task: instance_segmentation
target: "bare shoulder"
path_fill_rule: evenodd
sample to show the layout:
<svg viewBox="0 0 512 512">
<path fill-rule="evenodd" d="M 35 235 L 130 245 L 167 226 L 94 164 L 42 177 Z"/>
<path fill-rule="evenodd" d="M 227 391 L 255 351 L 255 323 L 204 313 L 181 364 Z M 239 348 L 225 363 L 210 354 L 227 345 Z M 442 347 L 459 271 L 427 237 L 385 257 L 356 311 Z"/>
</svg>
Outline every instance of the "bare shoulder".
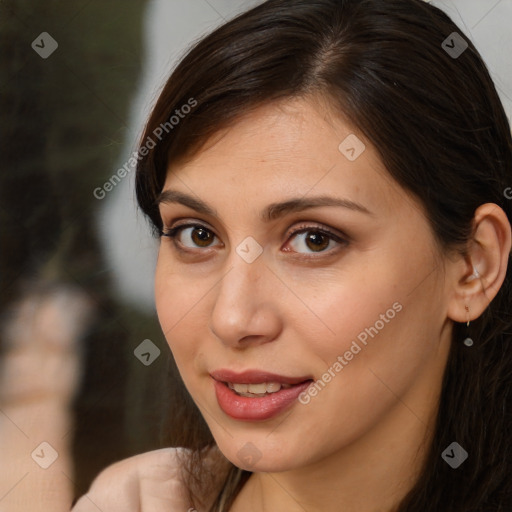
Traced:
<svg viewBox="0 0 512 512">
<path fill-rule="evenodd" d="M 104 512 L 155 512 L 161 510 L 166 510 L 170 512 L 174 510 L 187 511 L 187 497 L 186 490 L 180 471 L 183 462 L 189 451 L 183 448 L 164 448 L 133 456 L 115 463 L 103 470 L 94 480 L 88 493 L 81 497 L 71 512 L 96 512 L 100 509 Z"/>
</svg>

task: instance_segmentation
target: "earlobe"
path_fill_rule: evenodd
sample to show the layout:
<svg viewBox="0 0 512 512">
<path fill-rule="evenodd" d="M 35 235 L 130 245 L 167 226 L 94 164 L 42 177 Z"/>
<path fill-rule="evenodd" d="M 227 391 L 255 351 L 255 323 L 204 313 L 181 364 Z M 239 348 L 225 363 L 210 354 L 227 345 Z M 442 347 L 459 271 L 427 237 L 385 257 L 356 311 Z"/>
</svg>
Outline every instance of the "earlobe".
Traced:
<svg viewBox="0 0 512 512">
<path fill-rule="evenodd" d="M 467 254 L 463 261 L 457 262 L 453 285 L 453 292 L 448 309 L 448 317 L 457 322 L 466 322 L 468 318 L 468 306 L 470 320 L 474 320 L 482 314 L 497 294 L 503 283 L 506 275 L 511 248 L 512 231 L 510 223 L 503 209 L 493 203 L 482 204 L 475 212 L 474 219 L 474 235 L 469 245 Z"/>
</svg>

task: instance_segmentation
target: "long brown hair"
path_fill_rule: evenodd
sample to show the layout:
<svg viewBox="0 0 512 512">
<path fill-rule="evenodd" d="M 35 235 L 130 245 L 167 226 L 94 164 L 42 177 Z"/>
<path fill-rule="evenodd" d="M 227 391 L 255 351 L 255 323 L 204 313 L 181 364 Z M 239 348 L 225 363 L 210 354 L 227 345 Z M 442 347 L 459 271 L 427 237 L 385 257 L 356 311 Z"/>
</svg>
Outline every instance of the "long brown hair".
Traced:
<svg viewBox="0 0 512 512">
<path fill-rule="evenodd" d="M 474 45 L 443 11 L 421 0 L 269 0 L 231 20 L 197 42 L 182 59 L 166 83 L 148 121 L 140 148 L 158 133 L 158 141 L 137 164 L 136 189 L 139 206 L 150 219 L 157 236 L 163 225 L 155 201 L 162 189 L 169 164 L 185 160 L 196 153 L 210 137 L 259 106 L 280 99 L 321 95 L 372 142 L 393 179 L 422 203 L 440 248 L 463 254 L 472 233 L 472 219 L 477 206 L 487 202 L 497 203 L 512 219 L 511 203 L 503 193 L 512 183 L 512 143 L 509 123 L 489 72 Z M 512 425 L 512 366 L 511 269 L 509 264 L 503 286 L 482 315 L 470 325 L 470 334 L 476 344 L 469 350 L 463 344 L 466 324 L 455 323 L 450 355 L 445 372 L 433 442 L 416 484 L 400 504 L 398 512 L 442 511 L 497 512 L 512 510 L 512 445 L 507 436 Z M 176 408 L 170 443 L 191 448 L 196 471 L 201 471 L 202 448 L 216 446 L 210 432 L 186 390 L 173 400 Z M 230 464 L 225 484 L 210 511 L 227 510 L 250 474 Z M 441 452 L 455 440 L 469 453 L 469 458 L 455 471 L 441 457 Z M 468 47 L 455 57 L 444 43 L 456 31 Z M 196 105 L 174 125 L 165 125 L 176 110 L 185 104 Z M 189 477 L 201 479 L 198 472 Z"/>
</svg>

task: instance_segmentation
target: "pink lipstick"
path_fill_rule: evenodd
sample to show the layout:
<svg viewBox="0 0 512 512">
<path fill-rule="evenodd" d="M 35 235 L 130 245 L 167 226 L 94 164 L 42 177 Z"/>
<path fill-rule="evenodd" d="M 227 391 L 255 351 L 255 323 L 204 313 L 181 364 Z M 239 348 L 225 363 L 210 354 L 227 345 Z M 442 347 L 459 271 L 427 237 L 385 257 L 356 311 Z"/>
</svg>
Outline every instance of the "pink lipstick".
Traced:
<svg viewBox="0 0 512 512">
<path fill-rule="evenodd" d="M 312 382 L 312 376 L 294 377 L 284 376 L 259 370 L 249 370 L 239 373 L 225 369 L 210 372 L 214 382 L 215 392 L 219 406 L 226 414 L 235 419 L 245 421 L 255 421 L 268 419 L 277 415 L 289 407 Z"/>
</svg>

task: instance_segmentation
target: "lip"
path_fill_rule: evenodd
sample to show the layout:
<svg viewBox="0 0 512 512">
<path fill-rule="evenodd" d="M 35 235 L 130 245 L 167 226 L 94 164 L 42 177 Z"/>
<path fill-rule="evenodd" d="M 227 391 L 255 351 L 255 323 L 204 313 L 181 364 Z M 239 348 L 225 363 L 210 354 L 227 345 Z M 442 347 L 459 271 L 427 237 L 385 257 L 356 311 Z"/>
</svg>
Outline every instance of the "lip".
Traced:
<svg viewBox="0 0 512 512">
<path fill-rule="evenodd" d="M 232 390 L 223 382 L 213 380 L 217 401 L 224 413 L 234 419 L 244 421 L 260 421 L 272 418 L 290 407 L 298 399 L 299 395 L 309 387 L 314 381 L 310 380 L 262 397 L 256 397 L 252 398 L 239 395 Z"/>
<path fill-rule="evenodd" d="M 221 369 L 210 372 L 212 378 L 217 381 L 225 383 L 242 383 L 253 384 L 267 382 L 278 382 L 276 383 L 295 385 L 314 378 L 310 375 L 300 377 L 292 377 L 280 375 L 261 370 L 255 369 L 246 370 L 242 372 L 237 372 L 227 369 Z"/>
<path fill-rule="evenodd" d="M 228 370 L 219 370 L 209 373 L 213 380 L 215 392 L 218 404 L 224 413 L 234 419 L 244 421 L 260 421 L 272 418 L 290 407 L 298 398 L 313 382 L 312 377 L 288 377 L 257 370 L 249 370 L 239 373 Z M 239 395 L 233 390 L 228 387 L 227 382 L 236 383 L 249 383 L 276 382 L 289 384 L 293 387 L 280 390 L 262 397 L 246 397 Z"/>
</svg>

